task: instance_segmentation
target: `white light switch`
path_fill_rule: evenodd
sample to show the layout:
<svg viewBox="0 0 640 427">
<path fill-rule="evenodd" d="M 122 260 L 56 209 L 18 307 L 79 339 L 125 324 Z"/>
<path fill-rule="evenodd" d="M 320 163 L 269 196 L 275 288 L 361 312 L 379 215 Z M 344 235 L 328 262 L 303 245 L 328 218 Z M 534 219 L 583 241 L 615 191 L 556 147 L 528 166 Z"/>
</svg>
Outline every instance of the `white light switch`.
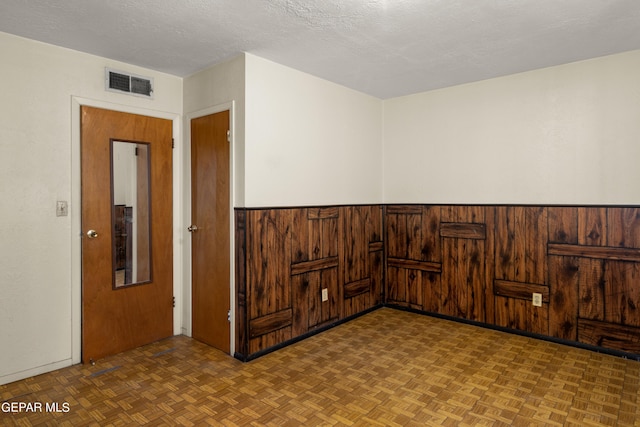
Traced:
<svg viewBox="0 0 640 427">
<path fill-rule="evenodd" d="M 63 216 L 68 216 L 68 205 L 67 201 L 57 201 L 56 208 L 56 216 L 60 217 Z"/>
<path fill-rule="evenodd" d="M 322 291 L 322 302 L 324 302 L 328 301 L 328 290 L 327 288 L 323 288 Z"/>
</svg>

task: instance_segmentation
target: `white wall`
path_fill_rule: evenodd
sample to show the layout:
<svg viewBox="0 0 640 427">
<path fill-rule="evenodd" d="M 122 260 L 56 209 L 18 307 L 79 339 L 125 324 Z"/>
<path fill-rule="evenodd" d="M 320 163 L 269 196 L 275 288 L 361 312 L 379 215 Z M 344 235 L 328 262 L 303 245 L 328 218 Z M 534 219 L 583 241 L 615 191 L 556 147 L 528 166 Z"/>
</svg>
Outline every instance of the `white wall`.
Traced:
<svg viewBox="0 0 640 427">
<path fill-rule="evenodd" d="M 384 101 L 384 200 L 388 203 L 473 203 L 560 204 L 640 204 L 640 50 L 626 53 L 528 72 Z"/>
<path fill-rule="evenodd" d="M 233 151 L 232 155 L 234 162 L 233 168 L 234 178 L 233 186 L 234 190 L 234 206 L 239 207 L 244 206 L 244 167 L 245 89 L 245 55 L 240 55 L 225 62 L 204 70 L 184 79 L 184 109 L 185 115 L 197 115 L 217 107 L 228 109 L 228 104 L 233 103 L 232 116 Z M 185 135 L 188 131 L 188 122 L 185 126 Z M 186 156 L 187 162 L 191 160 Z"/>
<path fill-rule="evenodd" d="M 0 205 L 0 384 L 78 362 L 80 321 L 79 316 L 79 208 L 75 194 L 79 195 L 79 150 L 77 104 L 82 100 L 116 108 L 155 113 L 179 118 L 182 112 L 182 79 L 101 58 L 0 33 L 0 176 L 3 201 Z M 151 100 L 104 91 L 104 66 L 153 77 L 155 82 L 155 99 Z M 70 201 L 70 216 L 56 218 L 56 204 L 58 200 Z"/>
<path fill-rule="evenodd" d="M 252 55 L 246 54 L 245 206 L 258 207 L 380 203 L 382 199 L 382 159 L 382 104 L 381 100 Z"/>
</svg>

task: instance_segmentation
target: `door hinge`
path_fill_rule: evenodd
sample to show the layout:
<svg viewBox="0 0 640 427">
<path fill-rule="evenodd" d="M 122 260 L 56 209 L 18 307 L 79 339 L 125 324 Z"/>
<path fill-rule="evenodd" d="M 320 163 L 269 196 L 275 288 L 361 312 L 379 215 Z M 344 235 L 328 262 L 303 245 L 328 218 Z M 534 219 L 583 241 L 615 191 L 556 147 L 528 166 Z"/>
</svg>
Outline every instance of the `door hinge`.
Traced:
<svg viewBox="0 0 640 427">
<path fill-rule="evenodd" d="M 227 130 L 226 133 L 227 138 L 227 142 L 229 142 L 230 144 L 231 140 L 231 137 L 230 130 Z"/>
<path fill-rule="evenodd" d="M 174 295 L 172 298 L 172 305 L 174 309 L 176 305 L 176 299 Z"/>
<path fill-rule="evenodd" d="M 173 149 L 175 149 L 175 140 L 176 139 L 172 138 L 172 142 L 171 147 Z"/>
<path fill-rule="evenodd" d="M 228 310 L 228 313 L 227 318 L 228 322 L 231 322 L 231 310 Z"/>
</svg>

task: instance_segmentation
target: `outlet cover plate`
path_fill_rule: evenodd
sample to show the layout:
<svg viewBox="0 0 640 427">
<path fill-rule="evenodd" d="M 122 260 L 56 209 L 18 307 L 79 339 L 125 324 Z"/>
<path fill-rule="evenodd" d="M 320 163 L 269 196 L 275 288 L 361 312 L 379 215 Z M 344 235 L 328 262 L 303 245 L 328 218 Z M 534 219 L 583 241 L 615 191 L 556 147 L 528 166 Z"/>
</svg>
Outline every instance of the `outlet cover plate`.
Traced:
<svg viewBox="0 0 640 427">
<path fill-rule="evenodd" d="M 540 307 L 542 306 L 542 294 L 540 293 L 533 293 L 532 296 L 532 302 L 533 306 Z"/>
</svg>

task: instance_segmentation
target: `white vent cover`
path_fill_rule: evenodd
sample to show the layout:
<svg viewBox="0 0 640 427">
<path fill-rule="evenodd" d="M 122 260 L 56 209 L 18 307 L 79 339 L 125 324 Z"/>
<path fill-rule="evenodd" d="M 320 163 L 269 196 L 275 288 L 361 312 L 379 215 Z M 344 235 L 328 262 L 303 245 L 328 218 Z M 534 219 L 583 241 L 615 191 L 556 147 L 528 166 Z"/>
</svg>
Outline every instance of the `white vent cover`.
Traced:
<svg viewBox="0 0 640 427">
<path fill-rule="evenodd" d="M 105 71 L 105 86 L 108 91 L 123 93 L 128 93 L 132 95 L 140 96 L 148 98 L 153 98 L 153 79 L 151 78 L 106 68 Z"/>
</svg>

